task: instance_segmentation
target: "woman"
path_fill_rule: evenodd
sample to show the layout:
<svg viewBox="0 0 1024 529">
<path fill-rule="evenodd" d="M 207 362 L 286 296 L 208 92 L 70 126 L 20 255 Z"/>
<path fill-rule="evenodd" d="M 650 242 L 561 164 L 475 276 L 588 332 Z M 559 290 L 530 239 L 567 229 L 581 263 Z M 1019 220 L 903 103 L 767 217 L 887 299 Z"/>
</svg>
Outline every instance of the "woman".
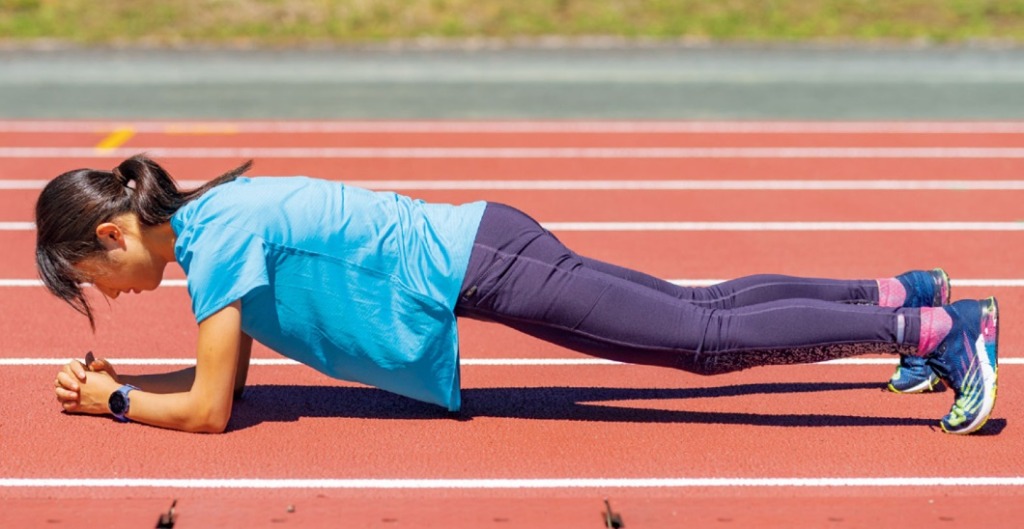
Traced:
<svg viewBox="0 0 1024 529">
<path fill-rule="evenodd" d="M 456 316 L 495 321 L 575 350 L 618 361 L 672 367 L 708 376 L 761 365 L 813 362 L 865 353 L 902 354 L 909 370 L 892 381 L 905 389 L 922 389 L 934 371 L 954 389 L 955 403 L 940 423 L 946 432 L 964 434 L 979 430 L 991 412 L 996 396 L 997 306 L 995 300 L 949 302 L 948 279 L 941 270 L 908 272 L 892 279 L 848 281 L 760 275 L 703 288 L 684 288 L 637 272 L 576 255 L 527 215 L 502 204 L 478 202 L 457 206 L 426 203 L 391 193 L 376 193 L 338 183 L 306 178 L 243 178 L 250 162 L 193 191 L 182 192 L 158 163 L 137 155 L 109 172 L 83 169 L 62 174 L 46 186 L 37 202 L 37 265 L 46 288 L 94 321 L 81 285 L 91 283 L 109 298 L 158 288 L 166 265 L 174 260 L 184 269 L 199 330 L 196 367 L 163 375 L 119 376 L 107 360 L 71 361 L 54 380 L 56 396 L 68 413 L 113 414 L 116 418 L 187 431 L 220 432 L 226 428 L 236 393 L 244 386 L 253 339 L 333 377 L 360 382 L 457 411 L 460 402 Z"/>
</svg>

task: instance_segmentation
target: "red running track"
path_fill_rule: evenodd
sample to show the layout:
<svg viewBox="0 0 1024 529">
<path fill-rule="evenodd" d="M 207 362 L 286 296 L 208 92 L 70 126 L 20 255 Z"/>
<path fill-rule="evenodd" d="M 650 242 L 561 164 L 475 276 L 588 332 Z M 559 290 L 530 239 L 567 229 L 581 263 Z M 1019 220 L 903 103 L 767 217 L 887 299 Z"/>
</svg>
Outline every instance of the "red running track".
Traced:
<svg viewBox="0 0 1024 529">
<path fill-rule="evenodd" d="M 490 324 L 463 323 L 465 410 L 456 416 L 372 389 L 330 380 L 300 365 L 254 365 L 246 398 L 238 403 L 227 435 L 199 436 L 60 413 L 50 391 L 54 365 L 32 365 L 93 351 L 116 358 L 146 359 L 163 365 L 124 367 L 125 371 L 160 371 L 168 361 L 189 358 L 195 334 L 185 289 L 177 285 L 99 305 L 98 333 L 93 337 L 82 319 L 33 286 L 0 286 L 1 369 L 11 383 L 0 425 L 1 526 L 147 526 L 178 497 L 179 527 L 301 525 L 371 527 L 602 527 L 605 496 L 629 527 L 792 526 L 929 526 L 948 521 L 1011 528 L 1023 511 L 1024 459 L 1016 429 L 1021 417 L 1021 330 L 1014 324 L 1024 302 L 1021 288 L 996 281 L 1020 279 L 1024 233 L 1016 231 L 865 232 L 604 231 L 558 233 L 570 248 L 671 279 L 719 279 L 764 271 L 840 277 L 878 277 L 916 267 L 945 266 L 954 277 L 983 285 L 955 287 L 954 297 L 1000 296 L 1003 322 L 999 403 L 983 435 L 959 438 L 938 433 L 935 420 L 949 408 L 951 392 L 901 397 L 880 390 L 892 366 L 873 362 L 765 368 L 712 378 L 648 367 L 620 365 L 476 365 L 473 361 L 503 359 L 580 361 L 586 358 Z M 411 190 L 409 194 L 439 201 L 500 200 L 519 206 L 544 222 L 643 221 L 1020 221 L 1022 190 L 858 191 L 670 191 L 492 190 Z M 352 180 L 916 180 L 1019 180 L 1022 159 L 382 159 L 259 159 L 256 174 L 300 174 Z M 550 134 L 246 134 L 138 133 L 120 147 L 127 149 L 182 146 L 599 147 L 701 146 L 802 147 L 1016 147 L 1024 143 L 1022 134 Z M 78 165 L 112 167 L 115 158 L 42 159 L 0 157 L 0 181 L 45 179 Z M 33 231 L 0 231 L 0 279 L 32 279 Z M 0 146 L 96 147 L 118 124 L 90 133 L 0 134 Z M 0 222 L 29 222 L 37 189 L 0 190 Z M 181 179 L 210 177 L 238 160 L 166 159 Z M 256 348 L 257 359 L 278 358 L 265 348 Z M 246 479 L 217 488 L 208 480 Z"/>
</svg>

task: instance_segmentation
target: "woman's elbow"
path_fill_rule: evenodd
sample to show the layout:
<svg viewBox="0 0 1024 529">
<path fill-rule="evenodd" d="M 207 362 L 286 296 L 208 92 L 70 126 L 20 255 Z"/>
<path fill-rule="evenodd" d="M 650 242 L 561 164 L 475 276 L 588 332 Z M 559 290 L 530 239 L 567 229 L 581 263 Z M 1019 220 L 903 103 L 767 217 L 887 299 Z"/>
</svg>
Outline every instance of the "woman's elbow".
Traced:
<svg viewBox="0 0 1024 529">
<path fill-rule="evenodd" d="M 202 433 L 215 434 L 224 433 L 226 430 L 228 421 L 215 418 L 209 418 L 207 419 L 189 421 L 185 426 L 184 430 L 193 433 Z"/>
<path fill-rule="evenodd" d="M 230 406 L 225 410 L 204 407 L 192 416 L 186 424 L 186 430 L 190 432 L 199 433 L 222 433 L 226 431 L 231 413 Z"/>
<path fill-rule="evenodd" d="M 225 432 L 227 427 L 227 421 L 219 421 L 217 422 L 209 422 L 202 425 L 193 432 L 197 433 L 218 434 Z"/>
</svg>

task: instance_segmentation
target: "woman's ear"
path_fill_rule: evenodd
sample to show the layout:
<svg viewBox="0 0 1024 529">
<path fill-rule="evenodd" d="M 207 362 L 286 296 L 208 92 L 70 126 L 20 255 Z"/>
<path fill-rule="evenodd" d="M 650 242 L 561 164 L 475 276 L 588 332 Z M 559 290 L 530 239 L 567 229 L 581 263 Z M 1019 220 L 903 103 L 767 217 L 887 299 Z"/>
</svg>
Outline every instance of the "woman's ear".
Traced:
<svg viewBox="0 0 1024 529">
<path fill-rule="evenodd" d="M 118 225 L 110 222 L 106 222 L 98 225 L 96 229 L 96 235 L 102 246 L 107 250 L 111 250 L 124 247 L 124 233 Z"/>
</svg>

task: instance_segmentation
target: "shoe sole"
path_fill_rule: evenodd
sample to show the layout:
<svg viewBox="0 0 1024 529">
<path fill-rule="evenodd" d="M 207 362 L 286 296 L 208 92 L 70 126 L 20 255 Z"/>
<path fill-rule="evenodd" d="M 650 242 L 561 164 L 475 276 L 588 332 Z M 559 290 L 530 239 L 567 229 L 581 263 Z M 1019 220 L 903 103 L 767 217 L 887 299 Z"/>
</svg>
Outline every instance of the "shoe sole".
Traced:
<svg viewBox="0 0 1024 529">
<path fill-rule="evenodd" d="M 914 386 L 902 390 L 895 387 L 891 381 L 886 388 L 891 392 L 898 394 L 916 394 L 930 392 L 942 381 L 938 377 L 933 374 L 927 379 Z"/>
<path fill-rule="evenodd" d="M 998 302 L 993 296 L 986 300 L 986 307 L 982 309 L 983 318 L 990 313 L 992 318 L 995 337 L 994 344 L 994 362 L 990 365 L 993 375 L 993 383 L 991 391 L 991 398 L 986 398 L 983 404 L 982 411 L 974 421 L 963 428 L 955 430 L 949 430 L 940 422 L 940 426 L 944 432 L 959 435 L 965 435 L 973 433 L 981 429 L 989 419 L 997 397 L 998 379 L 998 352 L 999 336 L 998 313 Z M 986 365 L 991 363 L 986 350 L 984 356 L 978 355 L 979 359 L 984 358 L 981 364 Z"/>
</svg>

